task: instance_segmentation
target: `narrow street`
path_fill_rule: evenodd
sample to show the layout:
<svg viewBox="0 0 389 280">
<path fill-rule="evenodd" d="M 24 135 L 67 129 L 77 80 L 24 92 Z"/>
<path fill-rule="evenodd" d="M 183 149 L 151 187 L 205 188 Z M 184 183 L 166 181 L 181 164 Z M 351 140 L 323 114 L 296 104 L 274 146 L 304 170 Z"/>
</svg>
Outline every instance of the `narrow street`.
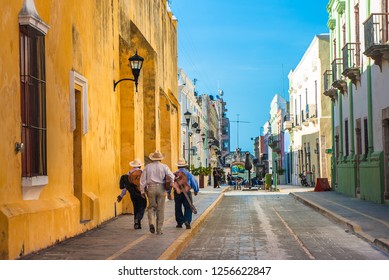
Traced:
<svg viewBox="0 0 389 280">
<path fill-rule="evenodd" d="M 233 191 L 227 193 L 219 205 L 209 216 L 201 228 L 178 257 L 183 260 L 194 259 L 234 260 L 238 259 L 287 260 L 307 260 L 311 259 L 330 260 L 369 260 L 389 259 L 389 255 L 381 251 L 355 235 L 345 227 L 336 224 L 316 211 L 304 205 L 286 193 L 262 193 L 246 191 Z"/>
</svg>

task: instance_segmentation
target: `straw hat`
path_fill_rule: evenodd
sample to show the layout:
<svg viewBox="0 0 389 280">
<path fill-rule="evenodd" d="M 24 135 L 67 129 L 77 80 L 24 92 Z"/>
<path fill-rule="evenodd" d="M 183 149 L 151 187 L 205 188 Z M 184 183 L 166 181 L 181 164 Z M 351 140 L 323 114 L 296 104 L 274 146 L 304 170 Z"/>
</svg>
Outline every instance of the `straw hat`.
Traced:
<svg viewBox="0 0 389 280">
<path fill-rule="evenodd" d="M 156 152 L 150 154 L 149 156 L 150 160 L 155 161 L 164 159 L 165 155 L 158 150 L 154 151 Z"/>
<path fill-rule="evenodd" d="M 178 162 L 175 164 L 179 167 L 186 167 L 188 164 L 184 158 L 180 158 Z"/>
<path fill-rule="evenodd" d="M 129 165 L 133 167 L 141 167 L 142 165 L 141 161 L 137 158 L 133 160 L 134 161 L 129 162 Z"/>
</svg>

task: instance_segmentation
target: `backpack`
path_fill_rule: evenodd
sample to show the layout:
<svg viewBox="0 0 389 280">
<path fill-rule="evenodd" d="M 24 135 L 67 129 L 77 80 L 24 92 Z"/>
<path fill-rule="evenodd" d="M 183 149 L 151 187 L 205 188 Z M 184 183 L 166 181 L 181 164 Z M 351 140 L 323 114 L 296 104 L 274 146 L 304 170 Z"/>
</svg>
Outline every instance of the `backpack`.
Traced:
<svg viewBox="0 0 389 280">
<path fill-rule="evenodd" d="M 124 189 L 128 187 L 130 185 L 128 176 L 129 175 L 125 174 L 121 176 L 119 184 L 120 189 Z"/>
<path fill-rule="evenodd" d="M 137 190 L 140 191 L 140 178 L 142 174 L 142 170 L 139 170 L 141 169 L 133 171 L 129 176 L 128 174 L 128 179 L 129 183 L 135 185 Z"/>
</svg>

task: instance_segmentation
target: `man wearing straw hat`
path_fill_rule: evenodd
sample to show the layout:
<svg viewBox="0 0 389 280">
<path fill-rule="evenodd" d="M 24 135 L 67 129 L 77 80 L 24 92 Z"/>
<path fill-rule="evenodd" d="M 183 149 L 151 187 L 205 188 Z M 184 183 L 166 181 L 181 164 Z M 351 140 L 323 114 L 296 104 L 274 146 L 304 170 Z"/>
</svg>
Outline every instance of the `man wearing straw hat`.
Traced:
<svg viewBox="0 0 389 280">
<path fill-rule="evenodd" d="M 140 190 L 140 184 L 139 179 L 143 171 L 139 168 L 143 165 L 139 159 L 135 159 L 129 163 L 132 168 L 128 173 L 121 176 L 120 183 L 120 189 L 122 189 L 121 194 L 117 197 L 117 201 L 120 202 L 128 190 L 134 209 L 134 229 L 141 229 L 141 221 L 143 218 L 147 203 L 146 197 L 142 197 Z"/>
<path fill-rule="evenodd" d="M 192 210 L 188 200 L 185 196 L 184 192 L 179 193 L 179 195 L 175 189 L 174 197 L 175 203 L 175 216 L 177 224 L 175 228 L 181 228 L 184 223 L 187 229 L 192 229 L 190 224 L 192 220 Z M 199 188 L 198 183 L 195 178 L 186 168 L 188 164 L 184 158 L 180 158 L 176 164 L 179 169 L 178 171 L 182 172 L 186 175 L 188 184 L 190 188 L 194 190 L 195 197 L 199 192 Z M 191 202 L 193 201 L 190 189 L 186 193 Z M 182 209 L 182 205 L 184 208 L 184 214 Z"/>
<path fill-rule="evenodd" d="M 147 209 L 150 233 L 162 234 L 162 228 L 164 220 L 165 201 L 166 197 L 165 180 L 166 177 L 170 178 L 171 186 L 174 180 L 174 175 L 166 164 L 161 163 L 161 160 L 164 159 L 164 154 L 157 150 L 155 152 L 150 154 L 149 157 L 152 162 L 146 165 L 144 170 L 140 179 L 140 183 L 141 193 L 143 197 L 147 194 L 149 205 Z"/>
</svg>

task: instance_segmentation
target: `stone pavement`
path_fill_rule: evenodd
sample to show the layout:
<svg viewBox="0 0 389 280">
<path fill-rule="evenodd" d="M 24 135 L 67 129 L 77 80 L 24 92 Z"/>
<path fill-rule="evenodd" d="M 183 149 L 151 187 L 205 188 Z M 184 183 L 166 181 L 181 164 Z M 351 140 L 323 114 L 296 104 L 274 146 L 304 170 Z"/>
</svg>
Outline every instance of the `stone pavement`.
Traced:
<svg viewBox="0 0 389 280">
<path fill-rule="evenodd" d="M 82 234 L 59 243 L 51 247 L 22 257 L 21 259 L 30 260 L 106 260 L 110 259 L 123 260 L 146 260 L 169 259 L 175 258 L 176 254 L 179 253 L 184 243 L 196 232 L 211 210 L 213 210 L 222 197 L 222 192 L 227 191 L 228 187 L 223 187 L 215 189 L 209 186 L 201 189 L 197 196 L 193 195 L 194 203 L 198 211 L 197 215 L 193 215 L 192 230 L 186 230 L 184 225 L 182 229 L 177 229 L 174 214 L 174 200 L 170 201 L 166 200 L 165 219 L 163 227 L 163 235 L 150 234 L 149 229 L 147 216 L 147 212 L 142 222 L 142 229 L 138 230 L 134 230 L 133 225 L 133 215 L 122 215 L 105 222 L 98 227 Z"/>
<path fill-rule="evenodd" d="M 333 220 L 346 226 L 358 236 L 375 245 L 385 251 L 389 253 L 389 205 L 379 204 L 347 196 L 334 191 L 329 191 L 325 192 L 295 192 L 291 193 L 295 198 Z"/>
<path fill-rule="evenodd" d="M 200 189 L 199 196 L 194 196 L 194 202 L 199 214 L 193 215 L 192 230 L 174 228 L 176 224 L 174 217 L 174 201 L 167 201 L 163 231 L 163 235 L 151 234 L 148 229 L 147 214 L 143 221 L 141 230 L 133 230 L 133 215 L 123 215 L 106 222 L 97 228 L 38 252 L 22 257 L 22 259 L 57 260 L 71 259 L 76 260 L 87 260 L 130 259 L 139 260 L 176 259 L 190 239 L 199 229 L 209 213 L 215 208 L 222 198 L 224 192 L 229 191 L 229 187 L 223 186 L 219 190 L 210 186 Z M 296 199 L 318 211 L 337 222 L 347 226 L 359 236 L 365 240 L 374 244 L 389 253 L 389 206 L 365 201 L 340 194 L 333 191 L 327 192 L 313 192 L 313 188 L 287 185 L 278 185 L 279 191 L 283 193 L 289 193 Z M 265 190 L 251 191 L 241 191 L 241 195 L 272 194 Z"/>
</svg>

